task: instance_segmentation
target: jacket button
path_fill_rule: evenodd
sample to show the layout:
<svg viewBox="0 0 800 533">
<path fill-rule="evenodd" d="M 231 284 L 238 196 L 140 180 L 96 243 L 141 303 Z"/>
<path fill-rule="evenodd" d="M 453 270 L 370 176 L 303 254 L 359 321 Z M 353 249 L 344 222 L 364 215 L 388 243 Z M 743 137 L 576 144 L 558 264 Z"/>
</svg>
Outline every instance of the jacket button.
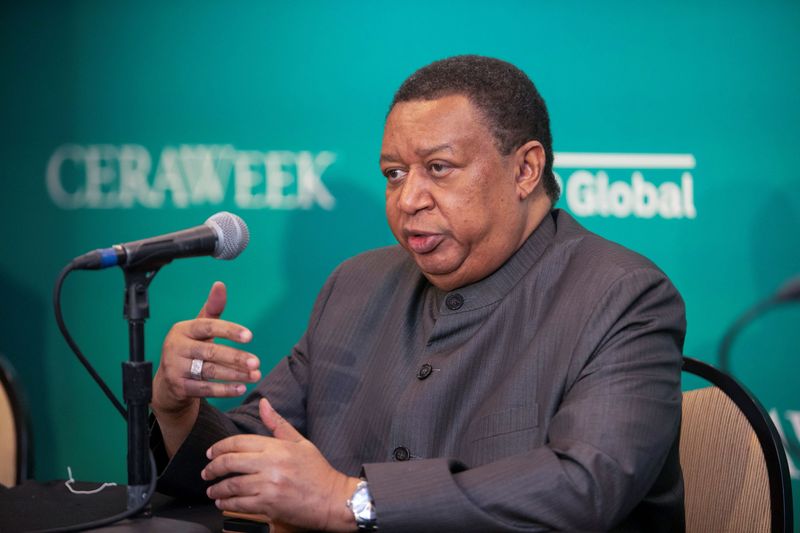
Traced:
<svg viewBox="0 0 800 533">
<path fill-rule="evenodd" d="M 426 363 L 421 366 L 419 370 L 417 376 L 419 380 L 423 380 L 429 377 L 434 369 L 430 364 Z"/>
<path fill-rule="evenodd" d="M 463 306 L 464 300 L 463 296 L 458 293 L 454 293 L 447 296 L 445 302 L 445 304 L 449 310 L 455 311 L 459 309 Z"/>
<path fill-rule="evenodd" d="M 404 446 L 400 446 L 395 448 L 393 452 L 393 456 L 396 461 L 405 461 L 409 460 L 411 455 L 409 449 Z"/>
</svg>

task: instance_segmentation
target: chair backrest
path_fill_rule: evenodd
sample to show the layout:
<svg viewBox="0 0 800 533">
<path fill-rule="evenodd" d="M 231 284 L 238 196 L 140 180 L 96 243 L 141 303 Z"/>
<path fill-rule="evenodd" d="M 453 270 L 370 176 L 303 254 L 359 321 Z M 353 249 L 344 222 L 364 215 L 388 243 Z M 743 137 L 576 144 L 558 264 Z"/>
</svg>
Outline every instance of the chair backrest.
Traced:
<svg viewBox="0 0 800 533">
<path fill-rule="evenodd" d="M 30 474 L 30 462 L 32 458 L 30 452 L 30 435 L 28 419 L 11 365 L 0 355 L 0 483 L 8 487 L 12 487 L 24 481 Z"/>
<path fill-rule="evenodd" d="M 703 362 L 684 357 L 684 371 L 700 376 L 710 382 L 712 386 L 684 393 L 680 445 L 680 454 L 685 486 L 686 532 L 707 532 L 711 531 L 742 532 L 792 532 L 792 508 L 791 485 L 785 451 L 776 428 L 759 402 L 743 387 L 730 376 Z"/>
</svg>

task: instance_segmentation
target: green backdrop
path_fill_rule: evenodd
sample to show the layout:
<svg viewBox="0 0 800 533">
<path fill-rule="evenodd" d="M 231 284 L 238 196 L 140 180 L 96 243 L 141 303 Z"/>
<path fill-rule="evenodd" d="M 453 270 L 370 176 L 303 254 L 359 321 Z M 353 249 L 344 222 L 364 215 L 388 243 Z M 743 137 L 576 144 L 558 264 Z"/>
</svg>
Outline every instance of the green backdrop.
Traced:
<svg viewBox="0 0 800 533">
<path fill-rule="evenodd" d="M 125 481 L 125 426 L 69 351 L 53 323 L 50 292 L 56 274 L 70 258 L 91 249 L 197 225 L 218 210 L 240 213 L 252 230 L 251 246 L 233 263 L 194 258 L 165 267 L 151 286 L 152 317 L 147 326 L 147 357 L 157 363 L 161 340 L 172 323 L 195 315 L 214 279 L 229 285 L 228 317 L 255 331 L 253 347 L 267 369 L 288 352 L 303 330 L 314 296 L 329 272 L 342 260 L 365 249 L 393 243 L 383 216 L 383 181 L 377 163 L 383 120 L 394 89 L 413 70 L 443 56 L 474 52 L 510 60 L 528 73 L 546 98 L 551 112 L 558 174 L 566 187 L 560 206 L 572 211 L 589 228 L 649 256 L 669 274 L 686 299 L 689 327 L 685 352 L 714 364 L 719 337 L 738 314 L 800 271 L 798 165 L 800 5 L 795 2 L 420 2 L 4 2 L 0 8 L 0 202 L 3 224 L 0 264 L 0 350 L 15 364 L 25 386 L 34 419 L 37 478 L 64 478 L 69 464 L 78 479 Z M 774 310 L 745 330 L 733 350 L 733 371 L 765 403 L 786 437 L 796 444 L 800 428 L 800 395 L 797 388 L 800 305 Z M 66 281 L 63 298 L 67 321 L 81 347 L 119 395 L 120 365 L 127 352 L 120 271 L 78 272 Z M 793 478 L 800 478 L 800 456 L 790 456 Z"/>
</svg>

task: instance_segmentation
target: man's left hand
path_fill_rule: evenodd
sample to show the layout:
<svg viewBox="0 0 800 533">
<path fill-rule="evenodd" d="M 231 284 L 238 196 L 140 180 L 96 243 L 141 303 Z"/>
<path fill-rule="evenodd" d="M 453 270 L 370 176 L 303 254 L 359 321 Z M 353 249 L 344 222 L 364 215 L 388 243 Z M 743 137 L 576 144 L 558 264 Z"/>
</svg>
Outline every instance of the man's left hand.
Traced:
<svg viewBox="0 0 800 533">
<path fill-rule="evenodd" d="M 273 521 L 301 528 L 331 531 L 356 531 L 356 525 L 353 513 L 345 505 L 346 500 L 351 497 L 359 480 L 335 470 L 312 443 L 306 439 L 271 407 L 265 398 L 259 402 L 259 413 L 264 425 L 273 432 L 273 437 L 254 435 L 238 435 L 221 440 L 208 449 L 207 455 L 211 461 L 201 473 L 202 479 L 209 480 L 234 474 L 208 488 L 207 494 L 221 510 L 265 514 Z"/>
</svg>

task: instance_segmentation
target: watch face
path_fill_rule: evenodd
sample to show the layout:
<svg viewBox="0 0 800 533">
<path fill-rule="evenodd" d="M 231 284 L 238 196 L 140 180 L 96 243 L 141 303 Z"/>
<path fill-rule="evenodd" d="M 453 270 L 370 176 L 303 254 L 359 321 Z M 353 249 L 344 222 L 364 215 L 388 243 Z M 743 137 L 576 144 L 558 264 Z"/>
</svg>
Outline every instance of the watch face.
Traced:
<svg viewBox="0 0 800 533">
<path fill-rule="evenodd" d="M 373 524 L 376 518 L 376 514 L 374 505 L 366 483 L 360 483 L 354 493 L 350 503 L 351 508 L 353 511 L 356 521 L 360 525 L 364 525 Z"/>
<path fill-rule="evenodd" d="M 370 519 L 374 518 L 375 515 L 374 506 L 370 498 L 369 493 L 365 490 L 358 490 L 354 496 L 353 501 L 353 510 L 357 517 L 361 518 Z"/>
</svg>

